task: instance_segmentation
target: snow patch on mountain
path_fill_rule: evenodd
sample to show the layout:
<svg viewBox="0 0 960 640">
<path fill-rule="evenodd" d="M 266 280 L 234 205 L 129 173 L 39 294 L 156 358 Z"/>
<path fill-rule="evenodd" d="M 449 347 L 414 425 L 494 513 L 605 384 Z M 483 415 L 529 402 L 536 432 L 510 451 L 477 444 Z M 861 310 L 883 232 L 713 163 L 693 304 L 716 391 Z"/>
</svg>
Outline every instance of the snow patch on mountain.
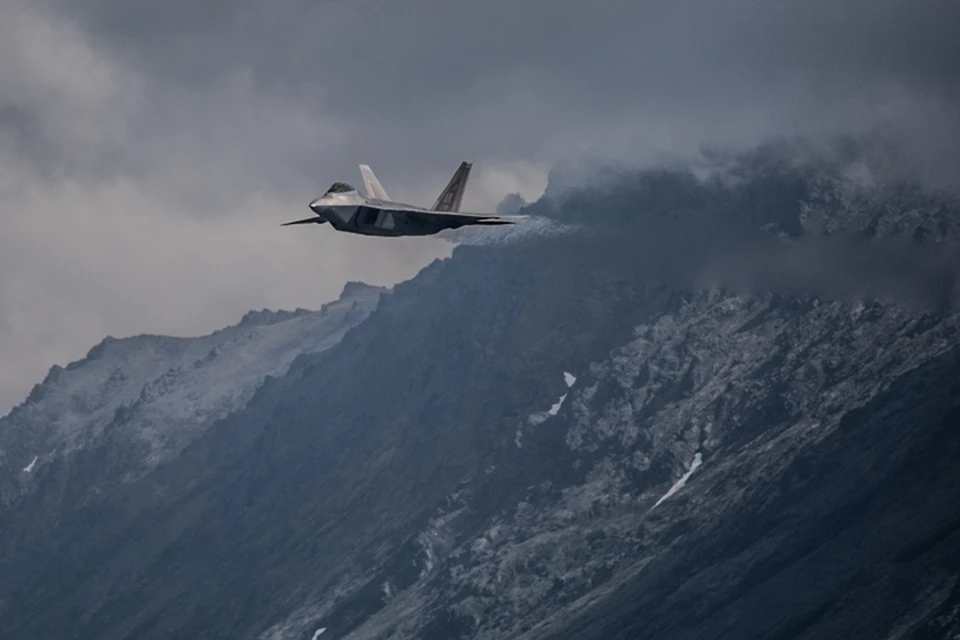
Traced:
<svg viewBox="0 0 960 640">
<path fill-rule="evenodd" d="M 557 415 L 568 397 L 568 393 L 564 393 L 559 398 L 547 411 L 541 411 L 529 416 L 527 421 L 531 425 L 535 426 L 543 423 L 549 418 Z M 573 387 L 576 382 L 577 377 L 568 372 L 563 372 L 564 381 L 568 389 Z M 515 436 L 514 443 L 517 448 L 522 448 L 522 424 L 517 429 Z"/>
<path fill-rule="evenodd" d="M 31 462 L 21 470 L 25 473 L 29 473 L 32 472 L 40 456 L 35 455 Z"/>
<path fill-rule="evenodd" d="M 702 464 L 702 454 L 697 452 L 688 470 L 654 505 L 651 509 L 655 508 L 675 494 L 685 486 L 687 482 L 693 474 Z"/>
<path fill-rule="evenodd" d="M 556 416 L 562 407 L 569 393 L 564 393 L 559 398 L 547 411 L 538 412 L 529 416 L 528 421 L 531 425 L 537 425 L 542 423 L 550 417 Z M 576 382 L 577 378 L 568 372 L 563 372 L 564 381 L 569 390 Z"/>
</svg>

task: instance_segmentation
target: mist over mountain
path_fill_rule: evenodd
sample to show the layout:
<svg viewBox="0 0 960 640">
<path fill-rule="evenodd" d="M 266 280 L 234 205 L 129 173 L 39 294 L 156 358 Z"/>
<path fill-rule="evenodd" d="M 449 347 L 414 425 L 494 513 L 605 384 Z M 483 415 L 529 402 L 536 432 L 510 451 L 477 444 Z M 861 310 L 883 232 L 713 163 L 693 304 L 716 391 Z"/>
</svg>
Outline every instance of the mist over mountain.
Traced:
<svg viewBox="0 0 960 640">
<path fill-rule="evenodd" d="M 504 199 L 496 206 L 496 213 L 501 214 L 517 214 L 522 208 L 528 204 L 519 193 L 511 193 L 504 197 Z"/>
<path fill-rule="evenodd" d="M 544 197 L 528 205 L 509 198 L 503 203 L 566 233 L 518 233 L 504 243 L 487 234 L 388 291 L 354 284 L 322 311 L 254 312 L 238 325 L 195 340 L 146 336 L 100 343 L 84 360 L 51 372 L 0 424 L 0 638 L 216 638 L 272 640 L 331 638 L 951 638 L 960 632 L 960 472 L 954 463 L 960 453 L 960 321 L 957 286 L 960 199 L 906 178 L 886 176 L 863 150 L 841 143 L 843 153 L 811 154 L 794 143 L 776 142 L 739 154 L 709 157 L 703 166 L 643 170 L 614 165 L 557 169 Z"/>
</svg>

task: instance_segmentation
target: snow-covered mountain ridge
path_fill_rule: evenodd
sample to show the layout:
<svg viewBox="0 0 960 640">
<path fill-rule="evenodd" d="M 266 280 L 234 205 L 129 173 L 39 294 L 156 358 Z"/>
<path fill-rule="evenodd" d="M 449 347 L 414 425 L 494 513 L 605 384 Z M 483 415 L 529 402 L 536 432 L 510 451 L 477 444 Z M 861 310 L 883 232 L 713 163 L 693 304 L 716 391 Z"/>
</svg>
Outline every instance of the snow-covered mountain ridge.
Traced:
<svg viewBox="0 0 960 640">
<path fill-rule="evenodd" d="M 107 338 L 90 350 L 85 358 L 64 367 L 54 366 L 25 402 L 14 408 L 0 423 L 0 469 L 22 475 L 42 473 L 45 463 L 75 450 L 96 445 L 108 430 L 122 432 L 125 439 L 138 448 L 144 460 L 139 474 L 171 458 L 213 422 L 242 407 L 267 376 L 283 376 L 298 356 L 320 352 L 339 342 L 346 332 L 364 320 L 378 303 L 383 288 L 349 282 L 339 299 L 313 311 L 251 311 L 237 324 L 200 337 L 186 338 L 146 335 L 122 339 Z"/>
</svg>

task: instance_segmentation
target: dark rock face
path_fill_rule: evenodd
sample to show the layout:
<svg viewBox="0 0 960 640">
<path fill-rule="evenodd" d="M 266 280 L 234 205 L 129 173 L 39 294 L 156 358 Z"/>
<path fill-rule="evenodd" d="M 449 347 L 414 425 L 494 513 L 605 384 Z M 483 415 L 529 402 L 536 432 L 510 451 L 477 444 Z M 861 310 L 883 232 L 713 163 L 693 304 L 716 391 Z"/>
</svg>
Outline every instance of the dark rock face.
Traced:
<svg viewBox="0 0 960 640">
<path fill-rule="evenodd" d="M 374 312 L 324 351 L 300 356 L 283 376 L 269 377 L 241 407 L 196 436 L 181 452 L 128 481 L 108 484 L 97 500 L 63 500 L 64 491 L 86 496 L 85 474 L 129 453 L 123 442 L 79 450 L 38 467 L 32 491 L 0 512 L 0 636 L 50 638 L 688 638 L 947 638 L 960 632 L 960 473 L 955 464 L 960 448 L 960 320 L 950 288 L 909 305 L 862 270 L 801 279 L 795 256 L 837 256 L 833 238 L 859 238 L 872 260 L 888 249 L 870 239 L 895 240 L 913 289 L 922 290 L 953 275 L 956 264 L 927 257 L 960 238 L 957 202 L 906 188 L 852 187 L 835 167 L 797 166 L 766 150 L 739 160 L 719 179 L 703 182 L 680 170 L 621 175 L 593 193 L 583 190 L 528 205 L 522 213 L 548 215 L 580 231 L 493 247 L 466 246 L 385 295 Z"/>
</svg>

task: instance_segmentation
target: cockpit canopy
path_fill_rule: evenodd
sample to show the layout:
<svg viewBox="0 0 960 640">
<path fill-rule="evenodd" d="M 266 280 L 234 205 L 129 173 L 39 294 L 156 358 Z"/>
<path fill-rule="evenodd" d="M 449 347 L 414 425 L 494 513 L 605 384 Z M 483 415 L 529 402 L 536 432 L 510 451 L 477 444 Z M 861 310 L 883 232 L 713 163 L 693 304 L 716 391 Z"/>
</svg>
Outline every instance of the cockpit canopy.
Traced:
<svg viewBox="0 0 960 640">
<path fill-rule="evenodd" d="M 335 182 L 325 193 L 324 195 L 335 193 L 345 193 L 349 192 L 356 191 L 356 189 L 350 185 L 342 182 Z"/>
</svg>

